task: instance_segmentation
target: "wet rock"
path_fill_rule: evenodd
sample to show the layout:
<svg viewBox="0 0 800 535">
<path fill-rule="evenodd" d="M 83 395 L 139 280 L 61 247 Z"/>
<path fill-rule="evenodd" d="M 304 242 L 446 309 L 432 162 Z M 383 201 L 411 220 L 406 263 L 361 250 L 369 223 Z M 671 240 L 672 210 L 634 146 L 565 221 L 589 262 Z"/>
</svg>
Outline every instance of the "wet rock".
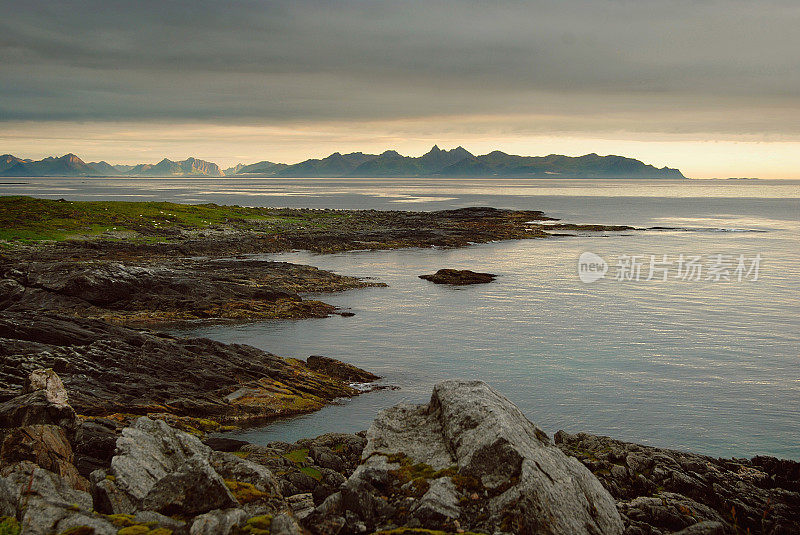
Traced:
<svg viewBox="0 0 800 535">
<path fill-rule="evenodd" d="M 328 376 L 344 381 L 349 382 L 368 383 L 376 381 L 381 377 L 351 365 L 329 357 L 311 355 L 307 358 L 306 364 L 311 369 L 323 373 Z"/>
<path fill-rule="evenodd" d="M 420 275 L 419 278 L 438 284 L 461 285 L 479 284 L 492 282 L 497 276 L 493 274 L 476 272 L 469 270 L 441 269 L 435 273 L 428 275 Z"/>
<path fill-rule="evenodd" d="M 93 471 L 108 468 L 115 451 L 117 439 L 125 426 L 123 422 L 104 418 L 93 418 L 79 422 L 76 430 L 74 443 L 75 465 L 81 475 L 88 478 Z"/>
</svg>

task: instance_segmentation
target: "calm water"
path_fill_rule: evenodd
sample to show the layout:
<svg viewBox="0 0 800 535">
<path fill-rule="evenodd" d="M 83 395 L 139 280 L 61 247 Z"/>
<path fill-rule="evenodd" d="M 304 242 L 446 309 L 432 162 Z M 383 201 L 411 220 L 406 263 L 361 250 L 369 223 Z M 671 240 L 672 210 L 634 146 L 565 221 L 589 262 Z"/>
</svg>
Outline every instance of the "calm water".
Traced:
<svg viewBox="0 0 800 535">
<path fill-rule="evenodd" d="M 598 433 L 649 444 L 727 456 L 763 454 L 800 458 L 800 305 L 800 181 L 530 181 L 376 180 L 136 180 L 22 179 L 30 184 L 0 185 L 0 194 L 33 194 L 52 198 L 158 200 L 254 205 L 427 210 L 477 205 L 541 210 L 571 222 L 627 223 L 639 226 L 681 227 L 680 231 L 608 233 L 556 239 L 493 243 L 452 250 L 424 249 L 320 255 L 298 252 L 269 256 L 276 259 L 309 264 L 348 275 L 376 277 L 390 286 L 321 296 L 323 300 L 356 311 L 356 317 L 198 327 L 180 332 L 253 345 L 287 357 L 321 354 L 342 359 L 378 373 L 401 390 L 370 393 L 319 412 L 242 433 L 251 441 L 291 440 L 334 430 L 354 431 L 366 428 L 379 409 L 400 401 L 425 402 L 435 381 L 455 377 L 484 379 L 515 402 L 534 421 L 550 433 L 560 429 Z M 671 265 L 668 280 L 613 280 L 620 255 L 642 255 L 648 265 L 651 253 L 675 261 L 679 255 L 701 255 L 704 270 L 717 254 L 761 258 L 758 280 L 727 281 L 680 281 Z M 438 287 L 416 277 L 443 267 L 466 268 L 499 274 L 495 283 L 462 288 Z M 612 264 L 606 278 L 587 285 L 578 279 L 577 259 L 585 251 L 595 252 Z"/>
</svg>

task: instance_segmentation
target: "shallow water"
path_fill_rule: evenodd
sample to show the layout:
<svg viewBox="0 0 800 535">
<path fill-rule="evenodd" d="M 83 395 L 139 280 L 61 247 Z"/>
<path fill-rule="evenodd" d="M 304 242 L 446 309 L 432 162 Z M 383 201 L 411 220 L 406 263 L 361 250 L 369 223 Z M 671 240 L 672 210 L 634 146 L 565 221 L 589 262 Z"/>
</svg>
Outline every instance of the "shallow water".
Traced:
<svg viewBox="0 0 800 535">
<path fill-rule="evenodd" d="M 356 312 L 355 317 L 210 326 L 201 324 L 182 333 L 253 345 L 283 356 L 328 355 L 376 372 L 401 390 L 373 392 L 316 413 L 241 433 L 250 441 L 292 440 L 333 430 L 354 431 L 366 428 L 378 410 L 400 401 L 425 402 L 435 381 L 453 377 L 484 379 L 507 396 L 548 433 L 561 429 L 605 434 L 628 440 L 722 456 L 767 454 L 800 459 L 797 429 L 800 418 L 800 184 L 796 181 L 499 181 L 481 185 L 477 181 L 425 180 L 119 180 L 37 179 L 25 186 L 0 185 L 0 194 L 33 192 L 72 199 L 131 198 L 261 205 L 425 210 L 477 205 L 541 210 L 571 222 L 673 227 L 687 230 L 587 234 L 575 237 L 493 243 L 452 250 L 418 249 L 321 255 L 298 252 L 269 256 L 275 259 L 309 264 L 349 275 L 376 277 L 390 285 L 318 297 Z M 651 254 L 677 261 L 678 255 L 701 255 L 707 270 L 715 254 L 761 258 L 758 280 L 687 281 L 670 276 L 668 280 L 612 280 L 620 255 L 640 255 L 647 261 Z M 437 286 L 416 277 L 443 267 L 466 268 L 499 274 L 494 283 L 460 288 Z M 585 250 L 597 253 L 611 264 L 607 277 L 589 285 L 579 281 L 577 259 Z"/>
</svg>

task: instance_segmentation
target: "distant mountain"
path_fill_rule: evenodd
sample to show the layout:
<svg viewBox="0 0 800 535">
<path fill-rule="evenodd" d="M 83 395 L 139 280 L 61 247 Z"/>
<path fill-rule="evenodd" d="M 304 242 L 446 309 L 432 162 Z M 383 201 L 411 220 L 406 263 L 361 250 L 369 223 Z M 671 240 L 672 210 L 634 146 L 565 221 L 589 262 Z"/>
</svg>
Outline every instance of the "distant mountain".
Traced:
<svg viewBox="0 0 800 535">
<path fill-rule="evenodd" d="M 275 163 L 267 161 L 262 161 L 257 163 L 248 165 L 241 166 L 236 173 L 240 175 L 270 175 L 275 173 L 288 167 L 286 164 Z M 228 174 L 226 171 L 226 177 Z"/>
<path fill-rule="evenodd" d="M 241 163 L 240 163 L 235 166 L 222 170 L 223 175 L 226 176 L 230 176 L 235 174 L 239 172 L 245 165 Z"/>
<path fill-rule="evenodd" d="M 312 159 L 306 160 L 297 164 L 287 166 L 274 172 L 275 176 L 288 177 L 337 177 L 346 176 L 360 165 L 377 157 L 376 155 L 365 154 L 360 152 L 344 154 L 336 152 L 325 158 L 321 159 Z"/>
<path fill-rule="evenodd" d="M 218 177 L 223 175 L 217 164 L 197 159 L 191 157 L 182 161 L 173 161 L 165 158 L 156 164 L 138 164 L 123 174 L 133 176 L 158 177 L 208 176 L 211 177 Z"/>
<path fill-rule="evenodd" d="M 120 174 L 120 171 L 114 166 L 104 161 L 98 162 L 89 162 L 87 165 L 90 167 L 100 175 L 111 176 L 116 176 Z"/>
<path fill-rule="evenodd" d="M 7 155 L 3 160 L 8 166 L 0 172 L 0 176 L 90 176 L 97 175 L 98 172 L 75 155 L 70 153 L 60 157 L 50 157 L 37 161 L 27 160 L 23 160 Z"/>
<path fill-rule="evenodd" d="M 440 177 L 463 178 L 635 178 L 650 179 L 663 178 L 680 179 L 685 178 L 679 170 L 667 167 L 657 168 L 635 159 L 615 155 L 603 156 L 593 153 L 575 157 L 553 154 L 546 156 L 517 156 L 498 151 L 476 156 L 462 147 L 444 151 L 434 144 L 429 152 L 419 157 L 404 156 L 393 150 L 388 150 L 380 154 L 367 154 L 360 152 L 344 154 L 336 152 L 322 159 L 309 159 L 293 165 L 263 161 L 248 165 L 239 164 L 222 172 L 217 164 L 193 158 L 175 162 L 166 158 L 155 164 L 123 165 L 112 165 L 104 161 L 87 164 L 73 154 L 36 161 L 21 158 L 8 154 L 0 156 L 0 176 L 80 176 L 213 177 L 229 176 L 246 177 Z"/>
</svg>

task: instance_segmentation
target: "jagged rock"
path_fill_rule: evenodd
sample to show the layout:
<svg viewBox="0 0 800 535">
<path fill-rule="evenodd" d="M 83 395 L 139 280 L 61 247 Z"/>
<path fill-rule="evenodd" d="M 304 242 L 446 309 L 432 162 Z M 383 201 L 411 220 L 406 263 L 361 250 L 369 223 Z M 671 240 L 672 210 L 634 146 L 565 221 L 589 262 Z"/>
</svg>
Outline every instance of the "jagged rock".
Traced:
<svg viewBox="0 0 800 535">
<path fill-rule="evenodd" d="M 286 500 L 290 509 L 296 518 L 301 520 L 312 514 L 315 508 L 315 503 L 311 493 L 304 493 L 302 494 L 297 494 L 287 497 Z"/>
<path fill-rule="evenodd" d="M 80 514 L 90 516 L 92 509 L 92 499 L 90 494 L 74 489 L 61 477 L 28 461 L 22 461 L 4 467 L 0 472 L 5 482 L 6 491 L 10 490 L 10 500 L 25 534 L 42 535 L 61 532 L 59 527 L 71 517 Z M 7 504 L 3 509 L 9 509 Z"/>
<path fill-rule="evenodd" d="M 189 532 L 190 535 L 228 535 L 237 527 L 243 525 L 249 516 L 244 510 L 237 508 L 232 509 L 216 510 L 195 517 L 191 525 Z"/>
<path fill-rule="evenodd" d="M 31 462 L 62 477 L 69 485 L 78 490 L 89 491 L 89 482 L 80 475 L 73 463 L 74 457 L 72 449 L 66 434 L 63 428 L 51 425 L 32 425 L 13 429 L 7 434 L 0 450 L 0 462 L 4 465 L 24 460 Z"/>
<path fill-rule="evenodd" d="M 304 531 L 295 518 L 286 513 L 277 515 L 271 520 L 270 531 L 270 535 L 303 535 Z"/>
<path fill-rule="evenodd" d="M 573 435 L 560 430 L 555 436 L 556 443 L 564 452 L 582 461 L 599 479 L 615 498 L 629 532 L 659 535 L 690 528 L 700 521 L 711 527 L 722 522 L 725 533 L 745 532 L 775 534 L 800 532 L 800 462 L 758 456 L 751 461 L 740 459 L 717 459 L 695 454 L 628 443 L 605 437 L 581 433 Z"/>
<path fill-rule="evenodd" d="M 67 392 L 59 376 L 51 369 L 33 369 L 26 378 L 21 391 L 21 395 L 17 395 L 0 404 L 0 428 L 19 427 L 41 424 L 58 426 L 64 429 L 69 433 L 73 432 L 75 427 L 75 412 L 68 402 Z"/>
<path fill-rule="evenodd" d="M 435 385 L 430 404 L 416 406 L 402 405 L 380 412 L 367 433 L 368 442 L 362 454 L 363 462 L 344 484 L 339 498 L 330 497 L 318 509 L 337 502 L 346 519 L 351 512 L 370 529 L 390 522 L 401 525 L 410 520 L 401 513 L 410 502 L 418 516 L 426 521 L 425 528 L 454 530 L 456 517 L 464 529 L 487 532 L 502 531 L 544 534 L 622 534 L 623 524 L 613 499 L 586 467 L 563 453 L 509 401 L 483 382 L 446 381 Z M 413 492 L 421 492 L 421 499 L 415 505 L 413 501 Z M 309 520 L 321 515 L 319 509 Z M 476 514 L 479 508 L 488 514 Z"/>
<path fill-rule="evenodd" d="M 476 272 L 469 270 L 441 269 L 435 273 L 428 275 L 420 275 L 419 278 L 438 284 L 459 285 L 479 284 L 492 282 L 497 276 L 493 274 Z"/>
<path fill-rule="evenodd" d="M 414 518 L 418 519 L 423 526 L 441 524 L 449 520 L 456 520 L 460 515 L 460 498 L 455 485 L 450 477 L 443 477 L 431 481 L 429 490 L 417 501 L 411 506 L 410 511 Z"/>
<path fill-rule="evenodd" d="M 116 444 L 116 452 L 107 471 L 98 470 L 92 474 L 98 506 L 110 512 L 130 514 L 137 511 L 150 509 L 167 514 L 180 514 L 195 515 L 211 510 L 239 506 L 222 479 L 209 464 L 211 450 L 196 438 L 184 432 L 172 428 L 162 421 L 143 417 L 136 420 L 132 426 L 124 429 Z"/>
<path fill-rule="evenodd" d="M 278 417 L 313 411 L 338 398 L 358 395 L 361 391 L 340 380 L 311 369 L 299 360 L 282 358 L 249 346 L 223 343 L 205 339 L 185 339 L 113 325 L 100 321 L 50 315 L 40 312 L 4 312 L 0 316 L 0 364 L 2 370 L 0 396 L 0 426 L 8 427 L 41 423 L 64 425 L 75 415 L 68 407 L 62 409 L 48 401 L 42 390 L 25 395 L 31 397 L 13 401 L 12 397 L 20 393 L 30 372 L 38 368 L 51 367 L 59 372 L 69 393 L 70 404 L 82 415 L 101 416 L 117 413 L 142 415 L 166 411 L 174 415 L 208 418 L 220 421 L 238 421 Z"/>
<path fill-rule="evenodd" d="M 287 505 L 283 498 L 278 481 L 266 467 L 260 465 L 238 457 L 230 453 L 216 451 L 211 453 L 210 461 L 213 468 L 226 482 L 231 489 L 234 496 L 248 514 L 255 515 L 273 514 L 286 509 Z"/>
<path fill-rule="evenodd" d="M 36 369 L 28 376 L 28 381 L 23 388 L 23 394 L 43 390 L 45 394 L 46 399 L 55 406 L 62 407 L 69 405 L 67 392 L 61 379 L 52 369 Z"/>
</svg>

